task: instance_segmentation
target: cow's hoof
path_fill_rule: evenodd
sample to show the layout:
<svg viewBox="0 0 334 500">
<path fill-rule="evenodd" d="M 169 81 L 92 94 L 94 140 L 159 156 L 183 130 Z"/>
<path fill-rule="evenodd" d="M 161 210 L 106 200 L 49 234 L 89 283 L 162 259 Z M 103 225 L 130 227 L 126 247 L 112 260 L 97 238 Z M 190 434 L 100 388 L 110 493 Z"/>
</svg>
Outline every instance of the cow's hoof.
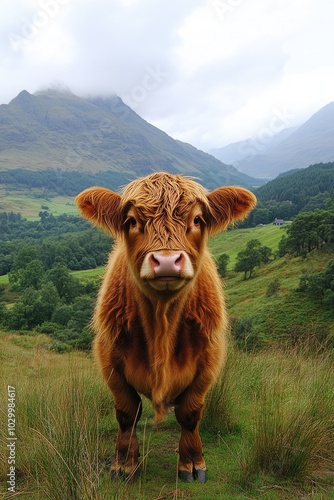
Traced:
<svg viewBox="0 0 334 500">
<path fill-rule="evenodd" d="M 197 476 L 197 480 L 201 483 L 205 483 L 207 479 L 207 473 L 206 469 L 199 469 L 195 471 L 195 475 Z"/>
<path fill-rule="evenodd" d="M 192 472 L 189 472 L 185 470 L 179 470 L 178 472 L 178 476 L 183 482 L 187 482 L 188 483 L 194 481 L 194 477 Z"/>
<path fill-rule="evenodd" d="M 113 482 L 118 482 L 122 481 L 127 482 L 132 482 L 135 478 L 138 468 L 139 467 L 136 467 L 132 470 L 117 469 L 113 469 L 109 472 L 111 473 L 111 478 Z"/>
<path fill-rule="evenodd" d="M 120 469 L 116 469 L 118 470 L 111 470 L 111 478 L 113 482 L 118 482 L 124 480 L 124 474 L 122 470 Z"/>
<path fill-rule="evenodd" d="M 191 472 L 184 470 L 179 470 L 178 473 L 178 477 L 184 482 L 188 482 L 186 483 L 192 482 L 197 479 L 200 483 L 205 483 L 207 479 L 207 473 L 206 469 L 195 469 Z"/>
</svg>

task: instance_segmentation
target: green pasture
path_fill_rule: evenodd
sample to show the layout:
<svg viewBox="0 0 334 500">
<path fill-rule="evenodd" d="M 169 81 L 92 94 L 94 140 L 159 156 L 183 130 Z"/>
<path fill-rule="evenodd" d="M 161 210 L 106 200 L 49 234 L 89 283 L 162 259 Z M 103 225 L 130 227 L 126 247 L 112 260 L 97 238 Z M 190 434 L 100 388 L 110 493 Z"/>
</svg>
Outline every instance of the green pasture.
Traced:
<svg viewBox="0 0 334 500">
<path fill-rule="evenodd" d="M 2 186 L 0 186 L 0 212 L 8 212 L 21 213 L 22 217 L 26 218 L 30 220 L 38 219 L 39 212 L 44 211 L 43 206 L 47 206 L 49 212 L 56 216 L 63 214 L 78 215 L 78 211 L 74 203 L 74 197 L 58 196 L 50 198 L 44 195 L 42 191 L 37 189 L 31 190 L 10 190 L 6 189 Z"/>
<path fill-rule="evenodd" d="M 254 228 L 241 229 L 233 228 L 209 240 L 209 248 L 217 258 L 220 254 L 227 253 L 230 258 L 227 268 L 232 270 L 236 261 L 237 254 L 246 247 L 247 242 L 253 239 L 258 239 L 263 246 L 268 246 L 274 252 L 278 249 L 278 245 L 280 240 L 285 233 L 287 226 L 288 225 L 278 226 L 272 224 L 264 226 L 258 226 Z"/>
<path fill-rule="evenodd" d="M 7 414 L 7 386 L 15 387 L 16 443 L 16 490 L 12 498 L 50 500 L 160 500 L 164 499 L 209 500 L 278 500 L 305 499 L 322 500 L 334 498 L 334 450 L 333 433 L 334 393 L 333 384 L 334 370 L 333 359 L 328 356 L 311 356 L 302 350 L 270 350 L 249 354 L 237 350 L 231 346 L 227 363 L 221 379 L 209 394 L 201 427 L 201 433 L 208 470 L 208 481 L 204 484 L 184 484 L 177 479 L 178 445 L 180 430 L 173 413 L 168 414 L 163 422 L 157 425 L 152 423 L 153 413 L 150 403 L 144 397 L 144 411 L 138 427 L 141 454 L 139 469 L 133 481 L 113 483 L 109 471 L 114 452 L 117 427 L 111 395 L 102 382 L 91 355 L 78 352 L 58 354 L 50 350 L 50 338 L 42 334 L 19 335 L 0 332 L 1 388 L 0 399 L 4 422 Z M 8 472 L 7 426 L 2 424 L 0 432 L 1 461 L 0 465 L 1 491 L 6 499 L 12 497 L 6 493 L 6 480 Z"/>
</svg>

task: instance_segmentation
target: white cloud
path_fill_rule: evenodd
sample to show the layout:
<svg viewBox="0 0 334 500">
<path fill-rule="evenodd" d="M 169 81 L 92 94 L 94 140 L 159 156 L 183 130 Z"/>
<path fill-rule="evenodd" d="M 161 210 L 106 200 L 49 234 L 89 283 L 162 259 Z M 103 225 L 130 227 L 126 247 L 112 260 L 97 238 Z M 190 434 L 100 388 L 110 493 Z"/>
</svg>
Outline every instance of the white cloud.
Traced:
<svg viewBox="0 0 334 500">
<path fill-rule="evenodd" d="M 0 103 L 6 103 L 24 88 L 33 92 L 55 81 L 61 82 L 80 95 L 116 92 L 142 116 L 176 138 L 187 141 L 203 149 L 222 145 L 257 134 L 272 117 L 275 109 L 286 109 L 295 117 L 291 120 L 294 124 L 306 119 L 321 107 L 334 99 L 334 68 L 332 54 L 334 43 L 334 12 L 331 0 L 282 0 L 278 3 L 271 0 L 191 0 L 165 2 L 153 0 L 21 0 L 13 2 L 4 0 L 0 22 L 0 55 L 2 59 L 0 94 Z"/>
</svg>

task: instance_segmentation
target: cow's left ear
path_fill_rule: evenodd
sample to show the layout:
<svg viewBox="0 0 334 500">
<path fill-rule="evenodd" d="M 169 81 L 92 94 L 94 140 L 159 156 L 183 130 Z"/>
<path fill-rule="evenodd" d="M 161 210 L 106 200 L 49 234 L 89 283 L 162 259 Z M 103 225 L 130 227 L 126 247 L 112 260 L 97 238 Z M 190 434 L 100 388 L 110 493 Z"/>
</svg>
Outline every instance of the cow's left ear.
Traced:
<svg viewBox="0 0 334 500">
<path fill-rule="evenodd" d="M 236 220 L 245 218 L 249 211 L 253 209 L 256 204 L 256 196 L 248 190 L 244 188 L 232 186 L 218 188 L 207 195 L 209 201 L 210 213 L 208 224 L 210 235 L 216 234 L 226 229 L 229 224 Z"/>
<path fill-rule="evenodd" d="M 109 231 L 112 235 L 116 236 L 121 232 L 122 224 L 121 196 L 108 189 L 97 187 L 92 187 L 81 192 L 75 199 L 75 201 L 82 215 L 91 221 Z"/>
</svg>

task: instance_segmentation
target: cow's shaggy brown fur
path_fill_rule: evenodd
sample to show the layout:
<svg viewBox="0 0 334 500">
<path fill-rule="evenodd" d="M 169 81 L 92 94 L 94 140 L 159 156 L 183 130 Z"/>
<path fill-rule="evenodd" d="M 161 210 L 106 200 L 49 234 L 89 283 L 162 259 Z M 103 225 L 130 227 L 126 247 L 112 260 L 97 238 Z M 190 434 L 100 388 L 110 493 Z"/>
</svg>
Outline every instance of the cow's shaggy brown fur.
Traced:
<svg viewBox="0 0 334 500">
<path fill-rule="evenodd" d="M 117 241 L 110 256 L 105 277 L 98 298 L 93 321 L 95 332 L 94 350 L 102 374 L 113 394 L 119 428 L 113 472 L 130 474 L 137 468 L 139 448 L 135 428 L 141 414 L 140 392 L 152 401 L 157 421 L 162 418 L 167 407 L 173 406 L 182 430 L 179 448 L 179 474 L 182 479 L 189 480 L 196 476 L 203 482 L 207 475 L 198 428 L 202 413 L 205 395 L 218 376 L 226 355 L 226 335 L 228 323 L 221 283 L 214 263 L 207 249 L 207 237 L 223 230 L 236 219 L 244 218 L 256 201 L 252 193 L 240 187 L 221 187 L 209 193 L 200 185 L 187 177 L 162 173 L 156 173 L 130 183 L 120 195 L 109 190 L 96 187 L 88 189 L 78 195 L 76 202 L 83 215 L 109 231 Z"/>
</svg>

